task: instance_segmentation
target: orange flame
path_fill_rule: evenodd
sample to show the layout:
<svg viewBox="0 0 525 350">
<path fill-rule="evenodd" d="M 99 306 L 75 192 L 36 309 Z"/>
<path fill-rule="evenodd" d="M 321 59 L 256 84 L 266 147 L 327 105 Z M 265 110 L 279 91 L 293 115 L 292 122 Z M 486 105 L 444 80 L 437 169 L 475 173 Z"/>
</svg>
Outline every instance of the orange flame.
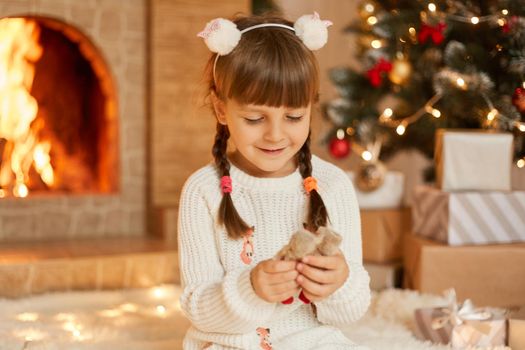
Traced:
<svg viewBox="0 0 525 350">
<path fill-rule="evenodd" d="M 30 127 L 36 119 L 38 108 L 38 103 L 30 93 L 35 73 L 34 63 L 41 57 L 43 49 L 38 42 L 40 32 L 37 24 L 33 21 L 20 18 L 5 18 L 0 20 L 0 141 L 5 140 L 4 148 L 0 160 L 0 197 L 6 196 L 6 189 L 10 189 L 15 197 L 26 197 L 29 192 L 27 185 L 31 166 L 37 171 L 44 183 L 48 186 L 52 186 L 54 181 L 53 171 L 49 154 L 51 146 L 49 142 L 39 142 L 37 132 Z"/>
</svg>

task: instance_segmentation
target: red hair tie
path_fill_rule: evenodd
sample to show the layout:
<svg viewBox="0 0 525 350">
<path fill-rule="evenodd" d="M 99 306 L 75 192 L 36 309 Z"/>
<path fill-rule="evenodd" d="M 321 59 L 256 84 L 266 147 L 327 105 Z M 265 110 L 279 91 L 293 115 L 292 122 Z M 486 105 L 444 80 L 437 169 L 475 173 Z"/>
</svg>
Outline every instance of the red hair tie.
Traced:
<svg viewBox="0 0 525 350">
<path fill-rule="evenodd" d="M 314 177 L 310 176 L 303 180 L 304 187 L 307 192 L 308 193 L 309 193 L 313 190 L 314 190 L 318 191 L 317 182 L 317 181 Z"/>
<path fill-rule="evenodd" d="M 230 193 L 232 192 L 232 181 L 230 176 L 223 176 L 221 179 L 221 184 L 220 182 L 221 189 L 223 194 Z"/>
</svg>

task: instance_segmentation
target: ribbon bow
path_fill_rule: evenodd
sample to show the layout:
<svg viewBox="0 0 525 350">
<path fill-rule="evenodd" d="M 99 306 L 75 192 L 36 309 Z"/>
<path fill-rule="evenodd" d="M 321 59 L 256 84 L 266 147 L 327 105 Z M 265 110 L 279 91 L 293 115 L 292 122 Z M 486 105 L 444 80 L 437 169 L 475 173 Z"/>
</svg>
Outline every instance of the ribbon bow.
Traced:
<svg viewBox="0 0 525 350">
<path fill-rule="evenodd" d="M 449 322 L 453 327 L 466 323 L 482 333 L 489 334 L 492 326 L 488 323 L 480 321 L 488 320 L 493 317 L 493 313 L 485 309 L 476 309 L 470 299 L 466 299 L 460 306 L 457 302 L 455 289 L 450 289 L 444 292 L 448 302 L 448 306 L 441 309 L 444 314 L 443 316 L 437 317 L 432 320 L 432 329 L 439 329 L 443 327 Z"/>
<path fill-rule="evenodd" d="M 328 20 L 322 20 L 321 21 L 320 16 L 315 10 L 314 13 L 311 17 L 314 20 L 318 20 L 322 22 L 326 27 L 333 25 L 333 22 Z"/>
<path fill-rule="evenodd" d="M 219 19 L 215 19 L 207 24 L 204 30 L 197 34 L 197 36 L 202 38 L 205 39 L 209 38 L 212 33 L 218 31 L 220 28 L 220 23 Z"/>
<path fill-rule="evenodd" d="M 372 68 L 367 71 L 368 78 L 371 84 L 375 87 L 377 87 L 381 85 L 382 80 L 381 73 L 386 72 L 390 72 L 392 69 L 392 63 L 382 58 L 372 67 Z"/>
<path fill-rule="evenodd" d="M 419 34 L 419 42 L 424 43 L 429 39 L 427 38 L 431 37 L 434 44 L 439 45 L 444 39 L 443 31 L 446 27 L 446 25 L 447 24 L 439 22 L 436 26 L 430 26 L 426 24 L 422 24 Z"/>
</svg>

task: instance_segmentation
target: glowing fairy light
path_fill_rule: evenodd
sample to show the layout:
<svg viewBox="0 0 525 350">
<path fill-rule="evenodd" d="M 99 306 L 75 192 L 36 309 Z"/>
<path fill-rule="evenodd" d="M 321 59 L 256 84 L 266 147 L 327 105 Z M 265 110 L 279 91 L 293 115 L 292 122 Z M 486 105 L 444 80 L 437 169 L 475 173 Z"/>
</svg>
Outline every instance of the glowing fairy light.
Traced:
<svg viewBox="0 0 525 350">
<path fill-rule="evenodd" d="M 393 114 L 393 112 L 391 108 L 386 108 L 383 112 L 382 116 L 387 119 L 391 118 Z"/>
<path fill-rule="evenodd" d="M 516 164 L 518 168 L 524 168 L 525 166 L 525 159 L 521 158 L 523 159 L 519 159 Z"/>
<path fill-rule="evenodd" d="M 522 86 L 525 90 L 525 81 L 522 82 Z"/>
<path fill-rule="evenodd" d="M 118 309 L 106 309 L 108 310 L 103 310 L 98 312 L 100 316 L 108 318 L 114 318 L 118 317 L 122 315 L 122 310 Z"/>
<path fill-rule="evenodd" d="M 372 153 L 370 151 L 366 150 L 367 151 L 364 151 L 361 155 L 362 158 L 366 161 L 370 161 L 372 158 Z"/>
<path fill-rule="evenodd" d="M 518 124 L 518 128 L 521 132 L 525 132 L 525 125 L 523 124 Z"/>
<path fill-rule="evenodd" d="M 371 42 L 371 44 L 372 48 L 377 49 L 381 48 L 382 46 L 382 44 L 380 40 L 376 39 Z"/>
<path fill-rule="evenodd" d="M 460 77 L 456 79 L 456 83 L 459 87 L 464 88 L 466 85 L 465 80 L 462 78 Z"/>
<path fill-rule="evenodd" d="M 498 110 L 494 108 L 487 114 L 487 120 L 492 121 L 494 120 L 498 113 Z"/>
<path fill-rule="evenodd" d="M 167 296 L 167 292 L 166 288 L 162 287 L 155 287 L 151 290 L 151 294 L 154 298 L 159 299 L 164 298 Z"/>
<path fill-rule="evenodd" d="M 373 16 L 371 16 L 367 19 L 367 23 L 371 25 L 375 25 L 378 22 L 377 17 Z"/>
<path fill-rule="evenodd" d="M 396 129 L 396 131 L 398 135 L 402 135 L 404 134 L 406 130 L 406 126 L 403 124 L 399 124 Z"/>
<path fill-rule="evenodd" d="M 375 9 L 374 5 L 370 3 L 367 3 L 364 8 L 368 13 L 373 13 Z"/>
<path fill-rule="evenodd" d="M 479 18 L 475 16 L 471 18 L 471 23 L 475 25 L 479 23 Z"/>
<path fill-rule="evenodd" d="M 434 3 L 430 3 L 428 4 L 428 8 L 431 12 L 435 12 L 436 10 L 436 5 Z"/>
<path fill-rule="evenodd" d="M 157 307 L 156 305 L 156 311 L 159 316 L 163 316 L 165 315 L 167 311 L 166 307 L 162 305 L 158 305 Z"/>
<path fill-rule="evenodd" d="M 37 313 L 33 313 L 25 312 L 27 313 L 22 313 L 16 316 L 16 319 L 23 322 L 33 322 L 37 320 L 38 320 L 39 316 Z"/>
<path fill-rule="evenodd" d="M 502 12 L 502 14 L 506 16 L 507 14 L 508 16 L 508 12 L 509 13 L 507 9 L 504 9 L 500 12 Z"/>
<path fill-rule="evenodd" d="M 410 35 L 415 36 L 416 34 L 416 29 L 414 27 L 410 27 L 409 30 Z"/>
<path fill-rule="evenodd" d="M 434 117 L 436 118 L 440 118 L 441 117 L 441 113 L 438 109 L 431 107 L 433 106 L 427 105 L 425 108 L 426 112 L 430 114 Z"/>
<path fill-rule="evenodd" d="M 133 313 L 138 311 L 138 306 L 135 304 L 129 303 L 125 303 L 127 304 L 123 304 L 118 308 L 121 310 L 125 312 Z"/>
<path fill-rule="evenodd" d="M 336 137 L 340 140 L 344 139 L 345 135 L 345 131 L 342 129 L 338 129 L 336 135 Z"/>
<path fill-rule="evenodd" d="M 498 25 L 500 26 L 504 26 L 506 22 L 505 21 L 504 19 L 500 18 L 497 20 Z"/>
</svg>

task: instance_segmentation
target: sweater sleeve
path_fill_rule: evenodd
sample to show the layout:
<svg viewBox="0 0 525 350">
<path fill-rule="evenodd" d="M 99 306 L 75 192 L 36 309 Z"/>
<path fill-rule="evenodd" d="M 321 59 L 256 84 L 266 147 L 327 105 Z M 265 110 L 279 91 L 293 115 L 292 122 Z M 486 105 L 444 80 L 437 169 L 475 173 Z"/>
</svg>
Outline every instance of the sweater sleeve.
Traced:
<svg viewBox="0 0 525 350">
<path fill-rule="evenodd" d="M 371 295 L 369 286 L 370 278 L 362 263 L 362 249 L 360 217 L 358 203 L 353 186 L 348 176 L 338 169 L 338 174 L 328 185 L 327 198 L 322 197 L 327 207 L 330 221 L 333 229 L 343 236 L 341 248 L 349 267 L 349 276 L 342 286 L 326 299 L 316 303 L 318 319 L 321 323 L 338 326 L 345 325 L 356 321 L 362 317 L 369 307 Z"/>
<path fill-rule="evenodd" d="M 204 332 L 230 333 L 244 333 L 255 330 L 260 323 L 271 317 L 275 304 L 266 302 L 257 296 L 253 290 L 250 280 L 250 268 L 240 268 L 226 273 L 221 263 L 214 234 L 214 220 L 205 200 L 202 189 L 190 179 L 183 188 L 179 209 L 178 226 L 178 246 L 183 292 L 180 298 L 181 307 L 184 313 L 191 321 L 194 327 Z"/>
</svg>

